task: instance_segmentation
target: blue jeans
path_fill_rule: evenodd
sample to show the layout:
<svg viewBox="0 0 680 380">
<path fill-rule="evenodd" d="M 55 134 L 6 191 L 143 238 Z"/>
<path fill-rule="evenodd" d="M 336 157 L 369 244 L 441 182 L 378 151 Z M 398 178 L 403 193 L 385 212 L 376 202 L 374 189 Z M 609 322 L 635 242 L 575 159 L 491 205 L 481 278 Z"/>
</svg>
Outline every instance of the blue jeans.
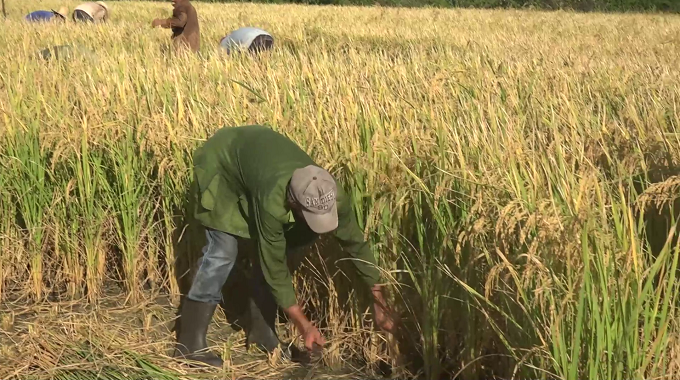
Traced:
<svg viewBox="0 0 680 380">
<path fill-rule="evenodd" d="M 197 264 L 198 269 L 187 297 L 192 300 L 214 304 L 219 304 L 222 298 L 221 290 L 233 268 L 237 258 L 238 252 L 238 243 L 236 238 L 232 235 L 215 230 L 206 228 L 205 230 L 207 241 L 206 245 L 202 248 L 203 255 L 198 259 Z"/>
<path fill-rule="evenodd" d="M 238 254 L 238 242 L 236 237 L 230 234 L 207 228 L 205 230 L 207 241 L 202 250 L 203 255 L 197 261 L 198 268 L 191 287 L 187 295 L 189 299 L 200 302 L 219 304 L 222 299 L 222 289 L 235 265 Z M 269 309 L 276 307 L 274 299 L 264 277 L 258 259 L 253 259 L 252 264 L 253 272 L 251 277 L 250 290 L 255 302 L 263 309 Z M 286 253 L 293 268 L 297 268 L 303 259 L 303 248 L 314 241 L 310 240 L 296 241 L 296 247 L 287 247 Z"/>
<path fill-rule="evenodd" d="M 238 254 L 238 241 L 235 236 L 207 228 L 205 230 L 207 241 L 202 250 L 203 256 L 197 260 L 198 268 L 187 296 L 191 300 L 205 303 L 220 304 L 222 300 L 222 289 L 225 284 L 235 265 Z M 252 270 L 248 287 L 247 319 L 243 327 L 246 332 L 246 345 L 255 344 L 271 352 L 279 343 L 275 325 L 278 307 L 273 295 L 264 277 L 257 255 L 251 258 Z M 316 236 L 307 234 L 292 234 L 287 241 L 286 253 L 289 269 L 296 270 L 304 257 L 304 247 L 308 246 L 316 240 Z M 223 307 L 231 300 L 225 300 Z M 243 295 L 237 294 L 236 299 Z"/>
</svg>

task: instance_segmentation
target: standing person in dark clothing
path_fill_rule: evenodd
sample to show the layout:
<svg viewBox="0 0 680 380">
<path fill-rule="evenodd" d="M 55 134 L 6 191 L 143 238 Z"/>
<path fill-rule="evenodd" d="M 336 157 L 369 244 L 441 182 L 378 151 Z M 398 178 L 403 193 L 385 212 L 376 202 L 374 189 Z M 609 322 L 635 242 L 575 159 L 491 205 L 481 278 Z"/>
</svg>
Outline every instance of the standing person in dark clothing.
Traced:
<svg viewBox="0 0 680 380">
<path fill-rule="evenodd" d="M 154 19 L 152 23 L 152 27 L 172 28 L 172 37 L 175 47 L 187 47 L 194 52 L 198 52 L 200 47 L 200 35 L 199 24 L 197 16 L 197 12 L 189 0 L 171 0 L 174 7 L 172 17 L 165 19 Z"/>
<path fill-rule="evenodd" d="M 250 326 L 246 331 L 247 344 L 254 344 L 270 352 L 281 345 L 275 330 L 276 310 L 280 307 L 301 333 L 308 351 L 325 344 L 325 339 L 318 330 L 305 316 L 296 296 L 287 262 L 300 248 L 313 244 L 321 234 L 332 234 L 353 259 L 354 266 L 363 282 L 369 288 L 374 300 L 373 308 L 376 324 L 384 331 L 392 331 L 393 322 L 386 309 L 375 258 L 358 225 L 348 196 L 325 169 L 321 168 L 293 141 L 264 125 L 221 128 L 194 153 L 194 172 L 189 211 L 208 239 L 196 264 L 198 269 L 181 307 L 175 355 L 219 367 L 224 363 L 220 357 L 206 350 L 206 333 L 217 305 L 222 299 L 221 290 L 233 269 L 238 253 L 238 239 L 251 239 L 257 248 L 250 258 L 253 270 L 250 282 Z"/>
</svg>

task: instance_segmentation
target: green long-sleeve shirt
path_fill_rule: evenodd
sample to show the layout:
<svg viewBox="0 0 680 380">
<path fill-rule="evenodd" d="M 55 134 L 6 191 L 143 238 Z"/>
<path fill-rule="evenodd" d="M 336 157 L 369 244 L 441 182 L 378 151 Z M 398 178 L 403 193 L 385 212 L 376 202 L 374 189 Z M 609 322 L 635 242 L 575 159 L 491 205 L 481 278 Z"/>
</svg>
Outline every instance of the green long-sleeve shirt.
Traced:
<svg viewBox="0 0 680 380">
<path fill-rule="evenodd" d="M 252 125 L 239 127 L 226 127 L 219 130 L 194 153 L 194 170 L 198 188 L 195 218 L 206 227 L 256 241 L 260 263 L 265 277 L 278 304 L 285 309 L 297 303 L 285 255 L 287 239 L 308 240 L 304 237 L 289 236 L 298 233 L 311 233 L 309 229 L 294 229 L 295 221 L 293 214 L 286 206 L 286 188 L 294 171 L 309 165 L 316 165 L 309 155 L 288 138 L 265 126 Z M 357 224 L 356 218 L 347 195 L 339 184 L 337 188 L 338 227 L 333 233 L 348 253 L 354 258 L 353 263 L 366 284 L 372 286 L 379 281 L 379 272 L 375 265 L 375 259 Z"/>
</svg>

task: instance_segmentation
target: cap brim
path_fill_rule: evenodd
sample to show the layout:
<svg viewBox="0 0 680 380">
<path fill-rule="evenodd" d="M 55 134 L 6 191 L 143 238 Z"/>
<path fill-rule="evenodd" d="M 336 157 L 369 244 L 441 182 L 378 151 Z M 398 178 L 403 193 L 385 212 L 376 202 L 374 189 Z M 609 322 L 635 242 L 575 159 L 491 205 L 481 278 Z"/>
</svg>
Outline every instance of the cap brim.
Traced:
<svg viewBox="0 0 680 380">
<path fill-rule="evenodd" d="M 338 223 L 337 204 L 333 204 L 331 211 L 325 214 L 315 214 L 307 211 L 303 209 L 302 212 L 306 222 L 312 231 L 319 234 L 327 233 L 337 229 Z"/>
</svg>

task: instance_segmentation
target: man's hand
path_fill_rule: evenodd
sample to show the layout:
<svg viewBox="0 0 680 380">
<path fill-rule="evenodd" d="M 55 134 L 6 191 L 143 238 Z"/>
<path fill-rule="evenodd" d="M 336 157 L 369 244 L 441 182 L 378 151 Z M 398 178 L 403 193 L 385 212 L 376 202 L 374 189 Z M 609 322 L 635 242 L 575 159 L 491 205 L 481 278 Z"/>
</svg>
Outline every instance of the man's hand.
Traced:
<svg viewBox="0 0 680 380">
<path fill-rule="evenodd" d="M 385 332 L 392 333 L 394 329 L 394 322 L 387 308 L 386 304 L 382 295 L 382 285 L 375 285 L 372 289 L 372 293 L 374 297 L 374 313 L 375 321 L 379 328 Z"/>
<path fill-rule="evenodd" d="M 322 347 L 325 345 L 326 341 L 324 337 L 320 333 L 316 327 L 310 323 L 306 330 L 302 334 L 305 346 L 309 351 L 312 351 L 314 347 L 314 343 Z"/>
<path fill-rule="evenodd" d="M 152 22 L 152 28 L 154 28 L 162 25 L 163 21 L 164 20 L 158 19 L 154 19 Z"/>
<path fill-rule="evenodd" d="M 315 343 L 322 347 L 324 346 L 326 342 L 324 337 L 320 333 L 316 327 L 306 318 L 299 305 L 294 305 L 284 310 L 290 319 L 291 318 L 293 322 L 302 335 L 306 348 L 311 351 Z"/>
</svg>

